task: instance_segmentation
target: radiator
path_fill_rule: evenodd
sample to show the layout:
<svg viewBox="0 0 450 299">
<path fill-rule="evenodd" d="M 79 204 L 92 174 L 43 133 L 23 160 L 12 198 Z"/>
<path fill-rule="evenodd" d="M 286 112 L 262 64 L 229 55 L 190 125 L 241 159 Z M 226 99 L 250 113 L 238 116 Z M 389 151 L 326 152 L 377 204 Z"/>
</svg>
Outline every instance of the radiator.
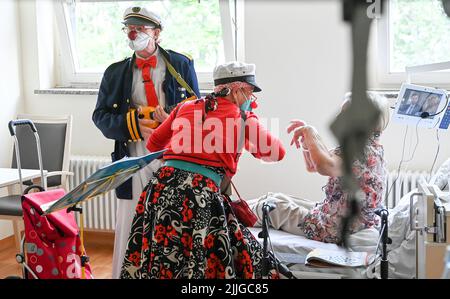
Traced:
<svg viewBox="0 0 450 299">
<path fill-rule="evenodd" d="M 83 212 L 84 227 L 89 230 L 112 231 L 115 229 L 116 221 L 116 213 L 118 204 L 118 200 L 115 195 L 114 190 L 107 193 L 86 201 L 82 204 Z M 69 188 L 71 190 L 77 186 L 97 170 L 103 166 L 110 164 L 111 160 L 107 157 L 85 156 L 72 156 L 70 162 L 70 171 L 75 174 L 69 179 Z M 77 223 L 80 223 L 79 214 L 77 212 Z"/>
<path fill-rule="evenodd" d="M 401 171 L 397 178 L 398 171 L 392 171 L 388 173 L 386 184 L 385 196 L 384 201 L 387 208 L 394 208 L 401 198 L 406 194 L 417 187 L 420 181 L 428 181 L 429 177 L 429 173 L 425 171 Z M 391 188 L 390 193 L 388 192 Z"/>
</svg>

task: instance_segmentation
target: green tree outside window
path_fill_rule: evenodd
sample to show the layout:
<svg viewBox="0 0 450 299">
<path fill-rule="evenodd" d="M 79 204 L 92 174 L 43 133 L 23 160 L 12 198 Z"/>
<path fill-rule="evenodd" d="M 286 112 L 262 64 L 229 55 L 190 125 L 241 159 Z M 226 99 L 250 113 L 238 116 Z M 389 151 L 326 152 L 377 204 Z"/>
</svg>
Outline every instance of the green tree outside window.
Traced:
<svg viewBox="0 0 450 299">
<path fill-rule="evenodd" d="M 102 72 L 112 63 L 130 56 L 132 52 L 128 47 L 127 37 L 121 30 L 124 10 L 130 6 L 144 6 L 160 14 L 164 22 L 165 27 L 161 35 L 162 40 L 161 44 L 164 48 L 187 54 L 193 57 L 197 71 L 204 72 L 211 72 L 216 64 L 224 62 L 224 55 L 220 14 L 218 0 L 162 0 L 160 1 L 142 1 L 86 2 L 77 2 L 71 7 L 72 15 L 73 32 L 78 63 L 78 71 L 87 72 Z"/>
<path fill-rule="evenodd" d="M 445 13 L 443 9 L 441 0 L 389 0 L 390 6 L 390 38 L 391 42 L 390 67 L 390 72 L 404 72 L 406 66 L 410 66 L 448 61 L 450 61 L 450 19 Z"/>
</svg>

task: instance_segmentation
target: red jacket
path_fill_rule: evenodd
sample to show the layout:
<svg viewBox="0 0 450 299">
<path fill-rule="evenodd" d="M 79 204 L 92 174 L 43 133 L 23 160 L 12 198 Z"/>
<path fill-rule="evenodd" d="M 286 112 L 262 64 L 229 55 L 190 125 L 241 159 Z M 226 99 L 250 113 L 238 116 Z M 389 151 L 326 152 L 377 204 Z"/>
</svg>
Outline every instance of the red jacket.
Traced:
<svg viewBox="0 0 450 299">
<path fill-rule="evenodd" d="M 153 152 L 168 148 L 163 156 L 164 160 L 176 159 L 215 167 L 222 167 L 228 176 L 232 177 L 236 172 L 239 157 L 238 150 L 238 140 L 240 140 L 241 117 L 240 110 L 235 104 L 223 98 L 217 98 L 218 105 L 217 109 L 206 114 L 203 113 L 205 104 L 204 99 L 185 103 L 178 106 L 170 115 L 153 133 L 148 140 L 147 147 L 149 151 Z M 246 112 L 245 143 L 245 149 L 251 153 L 257 158 L 266 161 L 278 161 L 284 158 L 285 149 L 279 140 L 271 135 L 259 122 L 257 116 L 251 112 Z"/>
</svg>

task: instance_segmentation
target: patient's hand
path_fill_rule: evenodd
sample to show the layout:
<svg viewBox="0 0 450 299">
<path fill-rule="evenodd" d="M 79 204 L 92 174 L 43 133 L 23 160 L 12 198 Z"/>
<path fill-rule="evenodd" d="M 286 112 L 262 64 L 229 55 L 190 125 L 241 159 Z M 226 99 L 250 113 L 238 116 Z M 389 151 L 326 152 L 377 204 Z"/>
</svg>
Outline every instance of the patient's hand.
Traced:
<svg viewBox="0 0 450 299">
<path fill-rule="evenodd" d="M 292 139 L 291 144 L 295 143 L 297 148 L 303 147 L 303 156 L 305 161 L 306 167 L 308 172 L 317 172 L 316 166 L 313 162 L 309 151 L 308 146 L 305 141 L 305 135 L 311 136 L 311 130 L 315 131 L 313 127 L 306 125 L 305 121 L 297 120 L 292 120 L 291 125 L 287 128 L 287 132 L 290 133 L 294 130 L 294 135 Z"/>
<path fill-rule="evenodd" d="M 302 127 L 306 125 L 306 124 L 304 121 L 300 120 L 291 120 L 290 123 L 291 123 L 287 129 L 287 132 L 288 134 L 295 130 Z M 295 142 L 297 148 L 300 148 L 300 144 L 299 137 L 296 138 L 295 137 L 296 135 L 294 132 L 294 136 L 290 144 L 291 146 Z M 303 142 L 303 137 L 301 141 Z M 295 138 L 295 140 L 293 139 Z"/>
<path fill-rule="evenodd" d="M 291 123 L 287 129 L 287 132 L 288 134 L 292 132 L 293 130 L 302 126 L 304 126 L 307 124 L 304 121 L 300 120 L 291 120 L 290 123 Z"/>
<path fill-rule="evenodd" d="M 301 147 L 305 150 L 309 150 L 309 149 L 313 144 L 317 142 L 319 138 L 318 137 L 317 131 L 311 126 L 305 124 L 305 125 L 299 127 L 295 129 L 290 145 L 292 145 L 295 143 L 297 148 Z"/>
</svg>

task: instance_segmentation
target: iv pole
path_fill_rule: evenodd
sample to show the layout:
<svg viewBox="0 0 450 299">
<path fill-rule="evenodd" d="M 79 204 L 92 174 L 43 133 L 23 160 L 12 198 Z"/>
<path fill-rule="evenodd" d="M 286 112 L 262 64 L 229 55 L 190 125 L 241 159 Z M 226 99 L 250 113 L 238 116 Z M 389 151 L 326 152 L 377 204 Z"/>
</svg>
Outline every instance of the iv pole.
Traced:
<svg viewBox="0 0 450 299">
<path fill-rule="evenodd" d="M 347 214 L 342 220 L 341 233 L 341 242 L 344 247 L 348 247 L 348 236 L 349 230 L 354 220 L 360 213 L 360 202 L 365 196 L 360 189 L 357 181 L 352 171 L 353 161 L 363 158 L 364 149 L 371 133 L 374 129 L 379 118 L 380 112 L 375 106 L 367 97 L 367 52 L 371 24 L 373 20 L 368 14 L 368 9 L 371 4 L 363 0 L 343 0 L 343 8 L 344 20 L 351 24 L 352 34 L 353 65 L 352 88 L 352 100 L 349 108 L 341 112 L 331 125 L 331 129 L 333 133 L 338 140 L 342 150 L 343 168 L 343 175 L 342 177 L 343 185 L 348 194 L 349 206 Z M 380 2 L 380 8 L 382 8 L 384 0 Z"/>
</svg>

